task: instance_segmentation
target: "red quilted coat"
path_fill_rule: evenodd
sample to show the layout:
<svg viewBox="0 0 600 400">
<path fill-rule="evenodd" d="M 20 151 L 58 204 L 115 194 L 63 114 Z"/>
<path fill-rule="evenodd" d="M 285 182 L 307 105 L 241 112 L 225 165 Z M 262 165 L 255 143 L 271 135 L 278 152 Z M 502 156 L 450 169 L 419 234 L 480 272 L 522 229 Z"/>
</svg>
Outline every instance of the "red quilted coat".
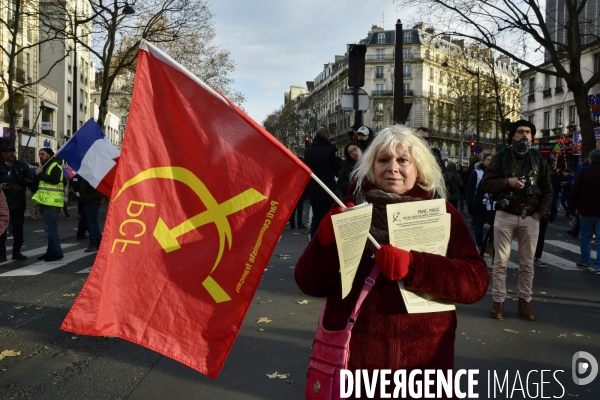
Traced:
<svg viewBox="0 0 600 400">
<path fill-rule="evenodd" d="M 357 369 L 390 369 L 394 371 L 400 369 L 453 369 L 455 333 L 457 324 L 455 311 L 415 314 L 407 314 L 397 283 L 389 280 L 380 274 L 372 290 L 365 300 L 352 332 L 350 347 L 349 369 L 353 371 Z M 411 279 L 405 282 L 407 288 L 426 292 L 455 303 L 471 304 L 479 301 L 486 293 L 489 281 L 489 273 L 485 262 L 478 253 L 471 235 L 460 213 L 447 202 L 447 210 L 451 215 L 451 235 L 446 256 L 412 251 L 414 262 Z M 335 243 L 324 247 L 315 236 L 300 258 L 295 270 L 295 279 L 300 289 L 308 295 L 327 298 L 327 308 L 322 322 L 326 330 L 343 330 L 365 280 L 374 265 L 371 251 L 367 248 L 362 257 L 350 294 L 342 301 L 338 254 Z M 426 199 L 430 197 L 426 191 L 416 186 L 404 195 Z M 374 185 L 365 181 L 363 190 L 377 189 Z M 378 388 L 375 396 L 379 396 Z"/>
</svg>

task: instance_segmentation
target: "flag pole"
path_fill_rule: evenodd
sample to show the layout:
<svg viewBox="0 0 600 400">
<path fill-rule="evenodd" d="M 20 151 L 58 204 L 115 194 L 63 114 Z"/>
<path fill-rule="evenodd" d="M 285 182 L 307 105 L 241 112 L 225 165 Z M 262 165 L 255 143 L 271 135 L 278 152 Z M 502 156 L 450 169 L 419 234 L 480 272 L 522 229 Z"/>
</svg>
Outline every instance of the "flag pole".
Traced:
<svg viewBox="0 0 600 400">
<path fill-rule="evenodd" d="M 339 204 L 343 209 L 347 208 L 345 204 L 323 183 L 314 173 L 311 173 L 311 177 L 333 198 L 337 204 Z M 381 247 L 377 241 L 375 239 L 369 232 L 368 234 L 368 238 L 377 249 L 380 249 Z"/>
</svg>

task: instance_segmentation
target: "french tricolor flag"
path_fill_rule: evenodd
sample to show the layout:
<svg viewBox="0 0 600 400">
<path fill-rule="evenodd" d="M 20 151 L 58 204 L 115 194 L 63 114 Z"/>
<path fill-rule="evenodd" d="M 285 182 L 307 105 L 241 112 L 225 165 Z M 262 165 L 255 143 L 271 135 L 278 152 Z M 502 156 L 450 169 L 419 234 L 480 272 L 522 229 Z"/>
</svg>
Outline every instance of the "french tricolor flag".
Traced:
<svg viewBox="0 0 600 400">
<path fill-rule="evenodd" d="M 56 152 L 55 156 L 64 160 L 82 177 L 86 180 L 101 193 L 110 198 L 116 171 L 116 168 L 120 152 L 107 138 L 93 118 L 90 118 L 73 136 L 67 143 Z"/>
</svg>

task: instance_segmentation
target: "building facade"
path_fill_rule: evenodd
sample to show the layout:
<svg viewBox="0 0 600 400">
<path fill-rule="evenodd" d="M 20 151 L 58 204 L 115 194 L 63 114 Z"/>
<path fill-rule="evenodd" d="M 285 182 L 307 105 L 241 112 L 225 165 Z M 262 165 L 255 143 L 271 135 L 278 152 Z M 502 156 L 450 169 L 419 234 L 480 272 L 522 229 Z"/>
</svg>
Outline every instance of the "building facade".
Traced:
<svg viewBox="0 0 600 400">
<path fill-rule="evenodd" d="M 90 103 L 90 88 L 93 84 L 94 72 L 94 66 L 90 59 L 90 52 L 86 47 L 76 43 L 72 39 L 61 37 L 40 44 L 41 56 L 39 66 L 42 76 L 46 75 L 42 82 L 47 85 L 59 89 L 56 124 L 51 131 L 47 132 L 48 140 L 52 143 L 54 151 L 61 147 L 74 134 L 73 130 L 74 122 L 78 130 L 92 114 L 88 107 Z M 64 5 L 68 11 L 64 16 L 55 16 L 51 21 L 57 30 L 69 33 L 67 37 L 72 37 L 72 32 L 76 32 L 76 36 L 85 41 L 89 46 L 91 39 L 91 31 L 89 23 L 76 23 L 75 20 L 82 20 L 90 16 L 90 7 L 89 2 L 82 0 L 70 0 Z M 51 3 L 40 2 L 40 7 L 56 7 Z M 48 31 L 40 30 L 40 35 L 47 35 Z"/>
<path fill-rule="evenodd" d="M 475 47 L 465 48 L 464 41 L 452 40 L 448 37 L 437 37 L 431 29 L 425 29 L 423 24 L 417 24 L 411 29 L 403 29 L 403 88 L 406 103 L 413 103 L 405 125 L 413 127 L 425 126 L 429 128 L 434 146 L 440 148 L 445 159 L 465 164 L 471 152 L 469 146 L 479 130 L 479 143 L 485 152 L 493 152 L 502 141 L 502 120 L 518 118 L 520 101 L 519 97 L 520 87 L 517 82 L 518 69 L 505 58 L 494 59 L 489 51 Z M 385 30 L 374 25 L 366 38 L 359 43 L 366 45 L 365 74 L 365 84 L 362 89 L 370 96 L 369 109 L 362 114 L 362 123 L 377 131 L 393 122 L 393 96 L 395 61 L 395 30 Z M 348 56 L 335 56 L 335 61 L 324 65 L 324 69 L 313 81 L 307 82 L 308 94 L 307 99 L 320 125 L 329 127 L 333 141 L 340 149 L 349 141 L 347 132 L 353 129 L 355 112 L 345 112 L 340 105 L 340 98 L 348 88 Z M 501 107 L 504 111 L 501 118 L 498 111 Z M 478 109 L 479 118 L 473 118 Z M 493 76 L 496 91 L 491 82 Z M 457 117 L 463 115 L 462 121 Z"/>
<path fill-rule="evenodd" d="M 534 139 L 537 148 L 552 160 L 558 157 L 564 156 L 557 165 L 564 167 L 563 161 L 570 168 L 575 168 L 576 160 L 572 153 L 572 146 L 573 134 L 579 131 L 580 127 L 579 117 L 572 93 L 561 78 L 529 69 L 522 72 L 521 76 L 523 83 L 523 95 L 521 99 L 521 112 L 523 117 L 536 125 L 537 133 Z M 581 70 L 584 81 L 590 80 L 591 75 L 600 71 L 600 45 L 589 45 L 582 51 L 581 62 Z M 593 119 L 596 130 L 597 146 L 600 146 L 600 100 L 600 84 L 596 84 L 589 92 L 589 100 Z M 552 64 L 548 62 L 538 66 L 545 69 L 554 70 Z"/>
</svg>

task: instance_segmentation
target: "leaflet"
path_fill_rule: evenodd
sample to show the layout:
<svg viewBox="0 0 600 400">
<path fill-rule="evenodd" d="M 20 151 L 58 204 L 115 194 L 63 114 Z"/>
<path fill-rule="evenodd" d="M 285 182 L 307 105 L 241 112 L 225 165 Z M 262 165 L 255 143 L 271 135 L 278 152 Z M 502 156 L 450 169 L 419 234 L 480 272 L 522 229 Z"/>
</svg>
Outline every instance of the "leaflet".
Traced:
<svg viewBox="0 0 600 400">
<path fill-rule="evenodd" d="M 340 266 L 342 289 L 342 298 L 344 298 L 350 293 L 355 275 L 364 251 L 367 238 L 371 224 L 373 206 L 367 202 L 345 210 L 341 213 L 332 216 L 332 220 L 340 262 Z"/>
<path fill-rule="evenodd" d="M 447 213 L 444 199 L 434 199 L 422 201 L 392 204 L 386 206 L 390 243 L 394 246 L 408 251 L 413 250 L 435 254 L 445 255 L 450 237 L 451 214 Z M 399 288 L 407 308 L 408 313 L 419 313 L 455 310 L 455 306 L 450 302 L 438 299 L 433 295 L 417 291 L 406 290 L 402 281 L 398 281 Z"/>
</svg>

